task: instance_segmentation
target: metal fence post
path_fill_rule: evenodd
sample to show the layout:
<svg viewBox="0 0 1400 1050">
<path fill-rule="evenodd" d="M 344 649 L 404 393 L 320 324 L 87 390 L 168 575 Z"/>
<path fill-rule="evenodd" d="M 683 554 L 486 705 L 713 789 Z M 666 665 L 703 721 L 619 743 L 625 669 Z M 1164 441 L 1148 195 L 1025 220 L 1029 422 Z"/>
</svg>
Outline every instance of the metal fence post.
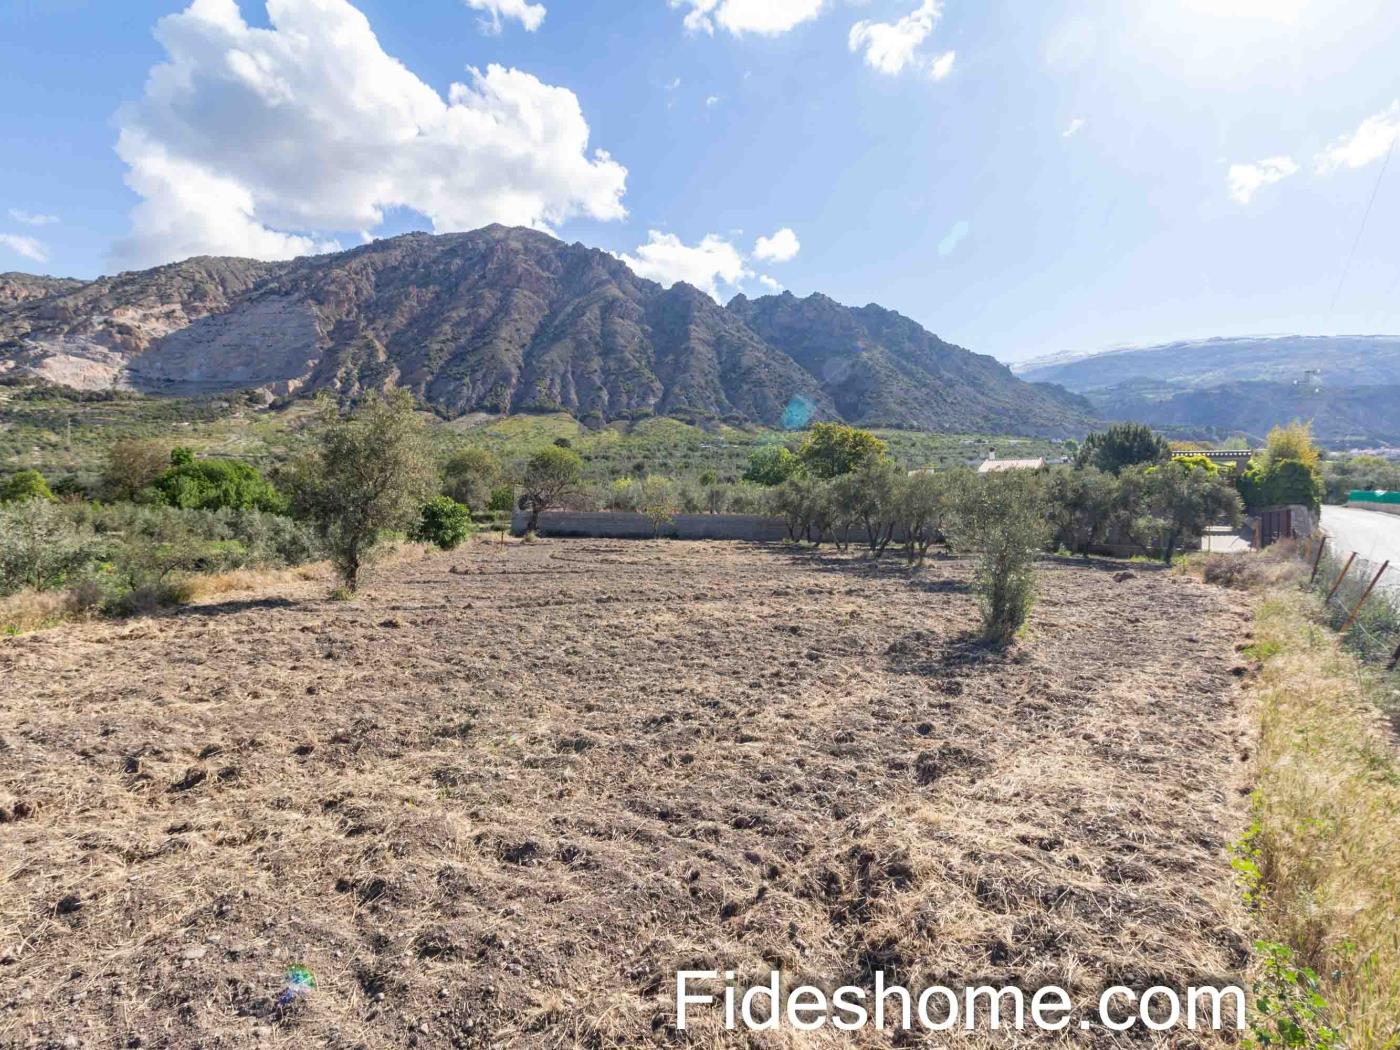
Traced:
<svg viewBox="0 0 1400 1050">
<path fill-rule="evenodd" d="M 1325 600 L 1324 604 L 1330 604 L 1331 600 L 1336 594 L 1342 582 L 1345 578 L 1357 556 L 1355 552 L 1352 552 L 1336 581 L 1329 592 Z"/>
<path fill-rule="evenodd" d="M 1327 542 L 1327 534 L 1322 534 L 1319 539 L 1316 553 L 1312 560 L 1312 568 L 1309 582 L 1310 586 L 1315 580 L 1320 565 L 1320 561 Z"/>
<path fill-rule="evenodd" d="M 1338 631 L 1339 635 L 1344 635 L 1356 618 L 1365 602 L 1389 566 L 1389 561 L 1385 561 L 1361 596 L 1351 613 Z"/>
</svg>

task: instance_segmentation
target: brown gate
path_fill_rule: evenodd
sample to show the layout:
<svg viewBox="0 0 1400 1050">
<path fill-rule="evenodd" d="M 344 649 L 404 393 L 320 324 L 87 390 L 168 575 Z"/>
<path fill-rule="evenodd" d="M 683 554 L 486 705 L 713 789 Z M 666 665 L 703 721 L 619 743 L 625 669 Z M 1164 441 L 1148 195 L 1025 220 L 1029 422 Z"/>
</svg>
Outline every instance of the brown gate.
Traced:
<svg viewBox="0 0 1400 1050">
<path fill-rule="evenodd" d="M 1292 537 L 1292 513 L 1290 508 L 1279 508 L 1261 511 L 1259 522 L 1259 544 L 1261 548 L 1269 546 L 1278 540 Z"/>
</svg>

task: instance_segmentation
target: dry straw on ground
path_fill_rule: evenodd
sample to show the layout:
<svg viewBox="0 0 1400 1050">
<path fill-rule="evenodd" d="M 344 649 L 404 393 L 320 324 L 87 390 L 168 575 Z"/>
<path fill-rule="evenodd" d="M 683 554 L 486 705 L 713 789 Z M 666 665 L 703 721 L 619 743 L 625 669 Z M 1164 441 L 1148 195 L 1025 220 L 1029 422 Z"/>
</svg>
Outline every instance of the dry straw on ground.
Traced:
<svg viewBox="0 0 1400 1050">
<path fill-rule="evenodd" d="M 1258 613 L 1259 653 L 1266 657 L 1257 688 L 1262 716 L 1255 836 L 1263 882 L 1263 917 L 1270 937 L 1293 948 L 1301 962 L 1320 973 L 1332 1020 L 1351 1050 L 1391 1050 L 1400 1044 L 1400 768 L 1391 731 L 1373 702 L 1382 681 L 1340 648 L 1335 634 L 1317 623 L 1318 603 L 1291 589 L 1274 591 L 1261 600 Z"/>
<path fill-rule="evenodd" d="M 979 618 L 965 562 L 935 561 L 914 580 L 900 567 L 739 544 L 555 542 L 470 549 L 396 566 L 351 603 L 326 602 L 324 582 L 286 583 L 281 594 L 218 601 L 141 621 L 71 625 L 0 644 L 0 1046 L 286 1047 L 715 1046 L 890 1045 L 888 1033 L 748 1036 L 720 1032 L 713 1016 L 685 1036 L 673 1032 L 672 983 L 676 968 L 782 969 L 798 981 L 864 984 L 876 968 L 909 983 L 1063 984 L 1086 998 L 1108 984 L 1180 986 L 1238 978 L 1249 952 L 1227 847 L 1241 831 L 1249 740 L 1233 646 L 1246 621 L 1230 592 L 1166 572 L 1047 563 L 1028 637 L 1003 655 L 967 641 Z M 273 1002 L 293 963 L 313 968 L 319 986 L 280 1013 Z M 1176 1046 L 1211 1044 L 1182 1033 Z"/>
</svg>

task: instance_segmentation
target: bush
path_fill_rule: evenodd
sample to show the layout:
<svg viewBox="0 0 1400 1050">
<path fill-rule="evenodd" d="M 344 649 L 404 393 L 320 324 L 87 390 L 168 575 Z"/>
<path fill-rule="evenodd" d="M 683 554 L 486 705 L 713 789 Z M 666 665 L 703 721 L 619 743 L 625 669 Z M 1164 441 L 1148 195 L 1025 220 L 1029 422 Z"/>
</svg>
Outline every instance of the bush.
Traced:
<svg viewBox="0 0 1400 1050">
<path fill-rule="evenodd" d="M 42 474 L 36 470 L 23 470 L 12 475 L 0 484 L 0 503 L 19 503 L 35 500 L 52 503 L 58 501 Z"/>
<path fill-rule="evenodd" d="M 0 595 L 12 594 L 22 589 L 47 590 L 62 587 L 103 557 L 104 547 L 91 530 L 76 523 L 63 507 L 41 500 L 29 501 L 0 505 Z"/>
<path fill-rule="evenodd" d="M 760 447 L 750 454 L 746 470 L 743 475 L 743 480 L 762 486 L 773 487 L 781 484 L 793 475 L 799 465 L 797 459 L 787 447 L 779 444 L 768 444 Z"/>
<path fill-rule="evenodd" d="M 680 512 L 678 488 L 671 479 L 657 475 L 649 475 L 640 484 L 638 493 L 637 508 L 647 519 L 652 527 L 654 538 L 660 535 L 661 529 L 674 521 L 676 514 Z"/>
<path fill-rule="evenodd" d="M 455 549 L 473 533 L 472 515 L 466 506 L 447 496 L 441 495 L 430 500 L 423 507 L 419 521 L 411 535 L 414 540 L 433 544 L 443 550 Z"/>
<path fill-rule="evenodd" d="M 1239 489 L 1247 506 L 1252 510 L 1294 504 L 1309 507 L 1315 514 L 1320 508 L 1326 488 L 1319 472 L 1301 461 L 1289 460 L 1278 461 L 1257 456 L 1249 465 L 1240 480 Z"/>
<path fill-rule="evenodd" d="M 286 501 L 255 468 L 248 464 L 230 459 L 196 459 L 185 449 L 175 449 L 171 455 L 172 466 L 153 482 L 151 488 L 160 502 L 183 509 L 208 510 L 233 509 L 281 512 L 286 509 Z"/>
<path fill-rule="evenodd" d="M 114 443 L 108 450 L 107 459 L 100 486 L 103 496 L 113 500 L 135 500 L 171 466 L 171 451 L 169 442 L 155 439 L 124 439 Z"/>
<path fill-rule="evenodd" d="M 1002 645 L 1011 640 L 1028 618 L 1035 591 L 1033 561 L 1050 537 L 1042 479 L 1030 471 L 1002 471 L 981 476 L 966 491 L 955 510 L 951 527 L 961 547 L 979 552 L 974 584 L 981 600 L 983 612 L 982 637 Z"/>
</svg>

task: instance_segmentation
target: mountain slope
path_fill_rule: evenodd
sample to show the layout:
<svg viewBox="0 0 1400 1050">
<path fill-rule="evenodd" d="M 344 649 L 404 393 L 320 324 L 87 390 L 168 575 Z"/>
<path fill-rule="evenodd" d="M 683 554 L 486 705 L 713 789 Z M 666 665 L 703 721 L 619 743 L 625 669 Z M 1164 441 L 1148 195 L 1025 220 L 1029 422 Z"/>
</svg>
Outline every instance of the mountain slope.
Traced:
<svg viewBox="0 0 1400 1050">
<path fill-rule="evenodd" d="M 1312 420 L 1317 437 L 1332 443 L 1400 442 L 1400 412 L 1396 412 L 1396 391 L 1400 384 L 1400 336 L 1313 337 L 1286 336 L 1200 340 L 1090 354 L 1064 354 L 1018 364 L 1014 369 L 1023 380 L 1055 382 L 1084 395 L 1105 416 L 1139 421 L 1184 431 L 1241 431 L 1258 437 L 1275 424 L 1297 418 Z"/>
<path fill-rule="evenodd" d="M 1035 386 L 1018 381 L 1008 368 L 993 359 L 944 342 L 906 317 L 873 304 L 859 308 L 846 307 L 819 293 L 801 300 L 788 293 L 751 300 L 739 295 L 727 307 L 766 341 L 784 351 L 812 374 L 821 378 L 842 417 L 858 423 L 972 431 L 1056 430 L 1071 422 L 1087 428 L 1094 413 L 1088 403 L 1059 389 Z"/>
<path fill-rule="evenodd" d="M 684 283 L 665 290 L 604 252 L 524 229 L 495 226 L 459 235 L 408 234 L 340 253 L 274 263 L 208 257 L 103 279 L 0 310 L 0 370 L 85 388 L 120 387 L 173 395 L 259 387 L 279 396 L 329 387 L 348 395 L 393 385 L 407 388 L 445 415 L 561 410 L 595 422 L 653 414 L 778 425 L 793 404 L 807 417 L 933 429 L 1054 434 L 1080 433 L 1092 420 L 1087 404 L 1062 392 L 1023 384 L 996 362 L 942 342 L 908 319 L 878 307 L 846 308 L 822 296 L 739 299 L 726 308 Z"/>
<path fill-rule="evenodd" d="M 1061 355 L 1017 364 L 1014 371 L 1026 380 L 1054 382 L 1080 393 L 1109 388 L 1133 380 L 1149 380 L 1189 388 L 1212 387 L 1227 383 L 1258 381 L 1278 382 L 1317 381 L 1326 386 L 1358 386 L 1400 383 L 1400 337 L 1388 336 L 1326 337 L 1284 336 L 1252 338 L 1227 338 L 1177 342 L 1153 347 L 1124 349 L 1086 355 Z"/>
<path fill-rule="evenodd" d="M 84 282 L 74 279 L 33 275 L 15 272 L 0 273 L 0 312 L 19 303 L 73 291 L 83 286 Z"/>
</svg>

